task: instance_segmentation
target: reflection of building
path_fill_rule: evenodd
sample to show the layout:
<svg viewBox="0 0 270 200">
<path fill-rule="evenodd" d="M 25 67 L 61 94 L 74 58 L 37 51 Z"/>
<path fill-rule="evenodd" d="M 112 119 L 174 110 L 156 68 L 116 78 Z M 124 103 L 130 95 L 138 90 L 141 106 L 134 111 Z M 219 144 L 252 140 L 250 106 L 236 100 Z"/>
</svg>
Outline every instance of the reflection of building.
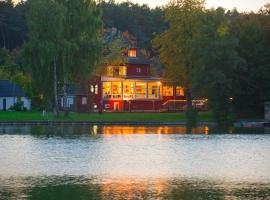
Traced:
<svg viewBox="0 0 270 200">
<path fill-rule="evenodd" d="M 117 66 L 107 66 L 106 72 L 104 76 L 97 76 L 82 84 L 83 86 L 87 85 L 88 89 L 88 94 L 80 95 L 76 102 L 77 110 L 80 111 L 99 110 L 108 111 L 154 111 L 179 110 L 185 110 L 185 96 L 183 87 L 178 86 L 176 87 L 171 86 L 160 77 L 151 76 L 151 61 L 144 56 L 140 51 L 134 48 L 130 48 L 126 54 L 126 61 L 124 64 Z M 202 101 L 199 107 L 205 106 L 205 101 Z"/>
</svg>

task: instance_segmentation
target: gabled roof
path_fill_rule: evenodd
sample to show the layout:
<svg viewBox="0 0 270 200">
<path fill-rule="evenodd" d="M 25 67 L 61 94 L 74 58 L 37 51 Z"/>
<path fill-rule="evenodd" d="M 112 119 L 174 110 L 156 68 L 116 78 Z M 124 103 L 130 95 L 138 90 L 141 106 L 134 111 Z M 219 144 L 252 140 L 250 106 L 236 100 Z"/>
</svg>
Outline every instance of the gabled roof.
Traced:
<svg viewBox="0 0 270 200">
<path fill-rule="evenodd" d="M 26 96 L 25 93 L 22 88 L 18 85 L 13 83 L 8 80 L 0 80 L 0 97 L 24 97 Z"/>
<path fill-rule="evenodd" d="M 127 57 L 127 62 L 125 63 L 130 64 L 143 64 L 148 65 L 152 64 L 152 61 L 145 56 L 139 49 L 135 48 L 129 48 L 132 49 L 136 50 L 137 54 L 137 57 Z"/>
</svg>

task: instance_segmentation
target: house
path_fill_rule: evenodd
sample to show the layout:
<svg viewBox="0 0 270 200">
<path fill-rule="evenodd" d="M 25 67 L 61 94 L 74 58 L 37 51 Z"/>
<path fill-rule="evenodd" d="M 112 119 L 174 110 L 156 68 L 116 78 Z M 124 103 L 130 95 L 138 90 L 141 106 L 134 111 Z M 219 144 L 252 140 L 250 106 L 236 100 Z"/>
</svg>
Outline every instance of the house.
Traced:
<svg viewBox="0 0 270 200">
<path fill-rule="evenodd" d="M 122 65 L 114 66 L 107 66 L 105 75 L 91 77 L 89 80 L 85 80 L 81 82 L 81 86 L 87 89 L 81 90 L 74 98 L 75 106 L 73 110 L 81 112 L 97 111 L 114 112 L 153 112 L 185 110 L 186 102 L 184 88 L 180 86 L 174 86 L 168 81 L 158 76 L 153 76 L 151 72 L 152 63 L 151 60 L 146 58 L 146 56 L 136 48 L 131 48 L 123 55 L 126 57 L 125 61 Z M 192 103 L 197 109 L 205 108 L 207 100 L 197 100 Z"/>
<path fill-rule="evenodd" d="M 0 110 L 1 110 L 5 111 L 10 109 L 10 108 L 16 104 L 16 102 L 21 101 L 23 104 L 24 108 L 25 108 L 28 110 L 32 109 L 31 108 L 31 100 L 30 100 L 26 97 L 25 93 L 22 88 L 18 85 L 13 83 L 8 80 L 0 80 Z"/>
</svg>

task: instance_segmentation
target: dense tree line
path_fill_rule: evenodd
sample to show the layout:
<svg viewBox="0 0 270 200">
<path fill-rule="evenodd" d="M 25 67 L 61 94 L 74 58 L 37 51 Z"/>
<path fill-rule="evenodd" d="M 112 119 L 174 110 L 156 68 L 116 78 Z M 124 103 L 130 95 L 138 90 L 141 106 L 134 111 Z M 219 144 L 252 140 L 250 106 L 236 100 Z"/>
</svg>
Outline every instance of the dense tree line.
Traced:
<svg viewBox="0 0 270 200">
<path fill-rule="evenodd" d="M 192 113 L 191 101 L 195 98 L 204 97 L 208 97 L 210 107 L 214 114 L 216 119 L 221 123 L 228 121 L 233 113 L 239 116 L 244 115 L 255 115 L 262 116 L 263 112 L 263 105 L 264 101 L 270 98 L 270 51 L 269 34 L 270 26 L 269 3 L 257 13 L 239 13 L 235 10 L 226 12 L 223 8 L 211 9 L 206 9 L 204 0 L 177 0 L 171 2 L 166 9 L 165 20 L 169 25 L 169 28 L 157 36 L 154 40 L 154 47 L 158 50 L 161 61 L 165 67 L 166 75 L 176 84 L 181 84 L 185 86 L 186 91 L 188 112 Z"/>
<path fill-rule="evenodd" d="M 160 59 L 164 69 L 164 75 L 171 79 L 174 83 L 185 86 L 188 102 L 188 107 L 191 108 L 191 102 L 193 98 L 207 97 L 211 108 L 219 121 L 226 121 L 231 111 L 239 116 L 256 115 L 261 116 L 263 112 L 263 101 L 270 99 L 270 5 L 268 4 L 256 13 L 241 13 L 236 10 L 227 11 L 222 8 L 212 9 L 206 9 L 203 0 L 179 0 L 171 1 L 167 6 L 152 9 L 145 5 L 134 4 L 130 2 L 118 3 L 111 1 L 100 1 L 96 7 L 101 11 L 104 30 L 114 27 L 123 32 L 128 32 L 136 38 L 136 46 L 147 50 Z M 30 0 L 14 5 L 11 0 L 0 1 L 0 47 L 9 50 L 2 50 L 0 55 L 5 55 L 0 60 L 0 78 L 7 78 L 12 79 L 18 73 L 24 76 L 19 79 L 29 82 L 29 77 L 33 78 L 32 82 L 35 87 L 39 85 L 38 80 L 50 81 L 53 75 L 43 76 L 44 71 L 36 70 L 36 74 L 29 70 L 30 66 L 34 67 L 34 62 L 41 62 L 43 58 L 53 64 L 53 57 L 47 52 L 50 59 L 42 56 L 44 52 L 42 49 L 36 50 L 32 49 L 33 53 L 43 52 L 33 60 L 29 60 L 26 52 L 27 48 L 23 48 L 25 54 L 20 53 L 23 44 L 27 42 L 28 49 L 36 48 L 40 38 L 33 40 L 35 27 L 33 24 L 37 24 L 39 13 L 34 14 L 27 20 L 27 15 L 31 14 L 30 4 L 39 0 Z M 76 45 L 83 45 L 75 36 L 79 28 L 81 18 L 72 18 L 71 15 L 79 16 L 75 8 L 77 4 L 63 5 L 64 1 L 56 0 L 61 4 L 57 12 L 57 6 L 46 7 L 50 13 L 55 13 L 57 20 L 53 21 L 47 34 L 59 35 L 59 44 L 50 41 L 59 47 L 54 49 L 61 49 L 56 53 L 58 56 L 59 74 L 70 74 L 66 76 L 58 76 L 61 82 L 69 81 L 81 75 L 74 73 L 74 66 L 81 62 L 82 65 L 89 65 L 93 67 L 94 63 L 85 62 L 86 57 L 72 62 L 68 58 L 75 58 L 82 54 Z M 67 28 L 66 18 L 74 20 L 68 22 L 75 28 L 72 30 Z M 44 87 L 45 93 L 51 93 L 51 88 Z M 92 60 L 97 61 L 97 54 L 93 54 Z M 91 72 L 82 70 L 84 75 Z M 57 27 L 53 31 L 51 27 Z M 103 61 L 109 58 L 105 56 Z M 47 97 L 52 98 L 51 94 Z"/>
</svg>

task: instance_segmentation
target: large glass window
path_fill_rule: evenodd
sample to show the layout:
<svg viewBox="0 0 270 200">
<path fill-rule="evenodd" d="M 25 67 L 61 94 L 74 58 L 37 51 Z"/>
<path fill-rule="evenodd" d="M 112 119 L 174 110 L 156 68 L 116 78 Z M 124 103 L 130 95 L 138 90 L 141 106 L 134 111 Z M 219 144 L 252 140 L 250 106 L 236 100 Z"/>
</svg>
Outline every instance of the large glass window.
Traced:
<svg viewBox="0 0 270 200">
<path fill-rule="evenodd" d="M 111 82 L 103 82 L 103 98 L 106 99 L 110 99 L 111 97 L 111 93 L 112 95 L 111 90 Z"/>
<path fill-rule="evenodd" d="M 127 72 L 127 67 L 125 66 L 120 66 L 119 69 L 119 76 L 126 76 Z"/>
<path fill-rule="evenodd" d="M 173 96 L 173 87 L 171 86 L 164 86 L 163 89 L 163 96 Z"/>
<path fill-rule="evenodd" d="M 147 83 L 145 82 L 136 82 L 136 98 L 139 99 L 143 99 L 147 98 L 147 94 L 146 96 L 147 90 Z"/>
<path fill-rule="evenodd" d="M 182 87 L 177 86 L 176 89 L 176 96 L 184 96 L 184 88 Z"/>
<path fill-rule="evenodd" d="M 112 98 L 115 99 L 121 99 L 122 97 L 122 83 L 120 82 L 112 82 Z"/>
<path fill-rule="evenodd" d="M 124 99 L 133 99 L 134 97 L 134 82 L 124 82 L 123 85 Z"/>
<path fill-rule="evenodd" d="M 161 83 L 159 82 L 149 82 L 148 85 L 148 98 L 151 99 L 158 99 L 160 96 L 160 87 Z"/>
</svg>

